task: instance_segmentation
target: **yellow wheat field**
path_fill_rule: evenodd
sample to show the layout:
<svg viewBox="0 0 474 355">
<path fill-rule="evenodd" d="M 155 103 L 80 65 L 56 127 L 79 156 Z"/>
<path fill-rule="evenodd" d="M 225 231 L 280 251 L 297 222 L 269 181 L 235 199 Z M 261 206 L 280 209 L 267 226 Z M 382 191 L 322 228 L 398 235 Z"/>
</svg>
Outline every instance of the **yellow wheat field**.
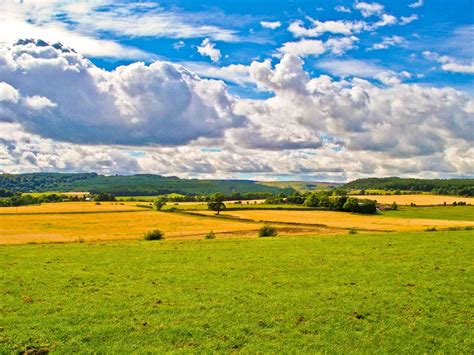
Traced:
<svg viewBox="0 0 474 355">
<path fill-rule="evenodd" d="M 204 216 L 196 216 L 174 213 L 159 212 L 144 209 L 136 212 L 84 213 L 72 214 L 56 213 L 48 214 L 44 213 L 30 214 L 8 214 L 0 215 L 0 244 L 12 244 L 52 242 L 66 242 L 102 240 L 135 239 L 141 238 L 146 231 L 158 229 L 164 232 L 167 239 L 186 238 L 203 238 L 205 234 L 212 230 L 216 233 L 218 238 L 224 237 L 249 236 L 256 237 L 258 229 L 262 226 L 262 223 L 252 223 L 222 219 L 221 220 Z M 279 230 L 280 234 L 294 235 L 299 234 L 331 234 L 342 233 L 343 229 L 333 229 L 299 226 L 290 226 L 281 225 Z"/>
<path fill-rule="evenodd" d="M 374 231 L 421 231 L 430 228 L 441 228 L 473 226 L 474 223 L 470 221 L 458 221 L 427 219 L 411 219 L 395 217 L 389 217 L 377 215 L 361 215 L 342 212 L 324 211 L 299 211 L 277 210 L 243 210 L 241 211 L 228 211 L 223 215 L 258 221 L 264 221 L 284 223 L 319 224 L 331 228 L 350 228 Z M 202 211 L 201 214 L 209 214 L 209 211 Z"/>
<path fill-rule="evenodd" d="M 419 194 L 417 195 L 358 195 L 353 197 L 370 199 L 375 200 L 380 203 L 386 204 L 390 204 L 394 202 L 400 205 L 409 205 L 413 203 L 420 206 L 439 205 L 443 205 L 446 201 L 446 204 L 451 204 L 454 202 L 465 202 L 468 204 L 474 204 L 474 198 L 464 197 L 449 196 L 433 195 L 425 195 Z"/>
<path fill-rule="evenodd" d="M 101 202 L 99 206 L 94 202 L 61 202 L 57 203 L 45 203 L 37 205 L 30 205 L 14 207 L 4 207 L 0 208 L 0 215 L 5 214 L 20 214 L 43 213 L 80 213 L 126 211 L 139 210 L 145 210 L 141 207 L 136 206 L 139 205 L 148 205 L 147 203 L 127 202 Z"/>
</svg>

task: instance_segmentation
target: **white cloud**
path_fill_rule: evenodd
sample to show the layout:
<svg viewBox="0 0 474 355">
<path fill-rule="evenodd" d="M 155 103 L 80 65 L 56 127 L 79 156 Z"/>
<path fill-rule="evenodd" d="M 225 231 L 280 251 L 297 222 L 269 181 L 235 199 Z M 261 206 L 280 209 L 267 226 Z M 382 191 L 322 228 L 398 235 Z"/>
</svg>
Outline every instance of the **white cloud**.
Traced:
<svg viewBox="0 0 474 355">
<path fill-rule="evenodd" d="M 239 177 L 241 173 L 264 177 L 285 176 L 343 180 L 371 175 L 446 176 L 472 175 L 474 170 L 473 131 L 474 102 L 470 97 L 455 89 L 403 84 L 402 79 L 412 77 L 408 72 L 397 73 L 369 62 L 324 61 L 329 72 L 345 78 L 336 80 L 326 75 L 313 78 L 304 70 L 302 58 L 282 52 L 282 59 L 274 67 L 270 60 L 220 68 L 214 65 L 201 63 L 200 71 L 235 82 L 253 82 L 261 89 L 272 93 L 268 99 L 241 99 L 229 95 L 222 81 L 204 80 L 180 65 L 159 61 L 150 65 L 135 63 L 109 71 L 102 70 L 67 48 L 28 41 L 13 46 L 0 48 L 0 138 L 0 167 L 4 172 L 38 171 L 97 171 L 103 173 L 136 173 L 147 172 L 186 177 Z M 338 47 L 327 42 L 319 42 L 310 52 L 331 51 Z M 360 78 L 375 79 L 388 85 L 377 85 Z M 38 110 L 27 107 L 28 100 L 36 101 Z M 303 57 L 309 50 L 303 46 L 297 51 Z M 219 148 L 210 152 L 201 147 Z"/>
<path fill-rule="evenodd" d="M 33 110 L 39 111 L 44 109 L 57 107 L 57 104 L 53 102 L 49 99 L 46 97 L 40 96 L 34 95 L 36 96 L 28 97 L 24 98 L 24 100 L 25 106 Z"/>
<path fill-rule="evenodd" d="M 397 73 L 388 69 L 369 62 L 358 60 L 325 60 L 317 63 L 317 67 L 325 70 L 333 75 L 345 78 L 350 77 L 358 77 L 378 80 L 384 84 L 389 85 L 400 84 L 403 78 L 407 78 L 407 72 Z"/>
<path fill-rule="evenodd" d="M 279 21 L 275 21 L 271 22 L 267 21 L 261 21 L 260 24 L 262 27 L 270 29 L 275 29 L 281 26 L 281 22 Z"/>
<path fill-rule="evenodd" d="M 363 17 L 368 17 L 376 15 L 381 15 L 384 10 L 384 6 L 378 3 L 373 2 L 375 3 L 359 2 L 358 1 L 354 4 L 354 8 L 360 11 Z"/>
<path fill-rule="evenodd" d="M 428 51 L 424 51 L 423 54 L 425 58 L 435 61 L 441 64 L 441 70 L 457 73 L 470 74 L 474 74 L 474 60 L 469 63 L 459 63 L 453 58 L 449 56 L 442 56 L 437 53 Z"/>
<path fill-rule="evenodd" d="M 203 80 L 179 65 L 158 61 L 148 66 L 139 62 L 119 67 L 111 72 L 100 69 L 78 54 L 66 48 L 33 41 L 22 41 L 12 47 L 0 46 L 0 77 L 25 98 L 16 103 L 2 101 L 0 109 L 0 121 L 18 122 L 28 131 L 59 140 L 82 143 L 101 144 L 145 145 L 156 144 L 170 145 L 183 144 L 200 137 L 220 137 L 228 127 L 244 124 L 244 118 L 236 116 L 232 111 L 235 101 L 227 92 L 225 85 L 221 81 Z"/>
<path fill-rule="evenodd" d="M 269 63 L 253 64 L 251 72 L 255 80 L 275 92 L 275 96 L 262 102 L 258 101 L 258 107 L 247 112 L 251 127 L 263 121 L 274 122 L 285 120 L 304 126 L 300 129 L 312 130 L 316 138 L 321 131 L 344 142 L 343 148 L 353 151 L 373 151 L 389 157 L 397 158 L 443 154 L 452 143 L 459 148 L 468 146 L 474 139 L 471 133 L 474 128 L 472 117 L 474 106 L 472 99 L 451 88 L 436 88 L 402 84 L 396 81 L 389 87 L 378 87 L 365 80 L 354 78 L 351 82 L 343 81 L 337 82 L 326 76 L 310 79 L 303 70 L 301 61 L 285 56 L 273 70 Z M 358 73 L 377 76 L 385 74 L 375 67 Z M 354 71 L 368 66 L 360 66 L 361 63 L 352 63 Z"/>
<path fill-rule="evenodd" d="M 377 50 L 386 49 L 392 46 L 395 46 L 400 45 L 405 43 L 405 39 L 402 37 L 394 35 L 395 36 L 384 36 L 382 40 L 382 42 L 378 43 L 375 44 L 368 49 L 369 50 Z"/>
<path fill-rule="evenodd" d="M 3 82 L 0 82 L 0 102 L 2 101 L 15 103 L 18 102 L 20 95 L 16 89 L 7 83 Z"/>
<path fill-rule="evenodd" d="M 219 26 L 200 24 L 213 15 L 207 14 L 187 14 L 174 11 L 166 11 L 158 5 L 150 3 L 145 11 L 136 11 L 140 3 L 122 3 L 106 2 L 107 11 L 91 11 L 86 14 L 81 13 L 80 15 L 70 14 L 72 20 L 76 21 L 79 25 L 80 29 L 111 32 L 121 36 L 137 37 L 161 37 L 181 39 L 188 38 L 199 38 L 206 37 L 216 41 L 236 42 L 240 40 L 237 31 L 223 28 Z"/>
<path fill-rule="evenodd" d="M 417 0 L 417 1 L 408 5 L 411 8 L 418 8 L 424 5 L 424 0 Z"/>
<path fill-rule="evenodd" d="M 210 41 L 209 38 L 205 38 L 202 42 L 200 46 L 197 47 L 198 53 L 202 55 L 203 56 L 208 56 L 212 61 L 213 62 L 217 62 L 219 61 L 221 57 L 221 53 L 219 49 L 215 48 L 215 44 Z"/>
<path fill-rule="evenodd" d="M 202 77 L 220 79 L 231 82 L 241 85 L 245 85 L 253 82 L 250 76 L 250 72 L 249 71 L 250 67 L 245 65 L 239 64 L 232 64 L 228 66 L 221 67 L 207 63 L 201 62 L 194 62 L 184 62 L 180 63 L 188 69 L 201 76 Z"/>
<path fill-rule="evenodd" d="M 318 37 L 328 32 L 329 33 L 337 34 L 348 35 L 359 32 L 365 28 L 366 24 L 362 21 L 346 21 L 342 20 L 334 21 L 324 21 L 324 22 L 312 19 L 310 19 L 312 27 L 308 28 L 304 27 L 303 22 L 299 20 L 293 21 L 287 29 L 296 37 Z"/>
<path fill-rule="evenodd" d="M 335 55 L 341 55 L 352 49 L 356 48 L 355 44 L 354 43 L 360 40 L 359 39 L 359 38 L 355 36 L 349 36 L 351 37 L 346 37 L 332 38 L 328 39 L 325 43 L 325 46 Z"/>
<path fill-rule="evenodd" d="M 376 29 L 380 27 L 388 26 L 397 24 L 398 21 L 396 17 L 392 15 L 388 14 L 382 14 L 381 19 L 370 26 L 369 25 L 369 29 L 372 30 Z"/>
<path fill-rule="evenodd" d="M 151 54 L 139 49 L 122 45 L 112 40 L 97 38 L 90 34 L 84 32 L 71 30 L 66 24 L 52 20 L 54 13 L 52 7 L 54 3 L 44 3 L 40 2 L 35 4 L 30 3 L 26 4 L 16 4 L 12 2 L 4 2 L 0 4 L 0 43 L 12 43 L 16 41 L 20 38 L 29 38 L 42 39 L 53 43 L 57 42 L 61 42 L 65 45 L 74 48 L 82 54 L 86 56 L 110 58 L 133 59 L 145 59 L 150 60 L 155 57 Z"/>
<path fill-rule="evenodd" d="M 414 14 L 411 15 L 407 17 L 403 16 L 402 15 L 400 22 L 401 25 L 405 25 L 410 23 L 418 19 L 418 15 Z"/>
<path fill-rule="evenodd" d="M 287 42 L 282 45 L 278 50 L 281 54 L 290 54 L 296 56 L 302 57 L 311 56 L 318 56 L 325 52 L 326 50 L 323 42 L 319 40 L 312 40 L 304 39 L 297 42 Z"/>
<path fill-rule="evenodd" d="M 174 43 L 173 46 L 174 49 L 179 50 L 185 46 L 185 42 L 181 40 L 179 41 Z"/>
<path fill-rule="evenodd" d="M 335 7 L 335 11 L 340 12 L 346 13 L 350 13 L 352 12 L 350 8 L 340 5 L 339 5 Z"/>
</svg>

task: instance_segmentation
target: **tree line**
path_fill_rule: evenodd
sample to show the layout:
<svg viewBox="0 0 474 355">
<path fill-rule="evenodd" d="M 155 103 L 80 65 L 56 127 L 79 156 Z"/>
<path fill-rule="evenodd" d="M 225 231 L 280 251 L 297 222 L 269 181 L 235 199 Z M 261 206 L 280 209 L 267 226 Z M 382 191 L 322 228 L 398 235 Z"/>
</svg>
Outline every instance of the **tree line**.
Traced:
<svg viewBox="0 0 474 355">
<path fill-rule="evenodd" d="M 434 194 L 444 195 L 469 196 L 474 196 L 474 179 L 424 179 L 406 178 L 391 177 L 387 178 L 368 178 L 355 180 L 344 185 L 343 188 L 349 190 L 364 190 L 369 189 L 378 190 L 407 191 L 430 192 Z"/>
<path fill-rule="evenodd" d="M 303 194 L 295 192 L 290 195 L 280 194 L 265 200 L 265 204 L 297 204 L 312 208 L 316 208 L 328 210 L 350 212 L 368 214 L 373 214 L 377 212 L 377 206 L 376 201 L 368 199 L 360 199 L 348 196 L 344 190 L 337 189 L 335 190 L 325 190 Z"/>
</svg>

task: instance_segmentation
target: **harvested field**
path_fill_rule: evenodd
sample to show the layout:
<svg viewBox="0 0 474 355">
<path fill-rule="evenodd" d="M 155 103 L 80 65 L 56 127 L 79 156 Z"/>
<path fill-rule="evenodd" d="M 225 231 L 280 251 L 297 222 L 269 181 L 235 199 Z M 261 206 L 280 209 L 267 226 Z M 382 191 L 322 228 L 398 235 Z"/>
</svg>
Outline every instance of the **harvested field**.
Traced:
<svg viewBox="0 0 474 355">
<path fill-rule="evenodd" d="M 202 216 L 152 211 L 145 209 L 136 211 L 126 212 L 94 213 L 79 213 L 75 214 L 61 213 L 15 214 L 0 215 L 0 244 L 14 244 L 56 242 L 70 242 L 100 240 L 138 239 L 142 237 L 144 232 L 154 229 L 158 229 L 165 233 L 166 239 L 195 238 L 200 239 L 212 229 L 220 237 L 232 237 L 236 236 L 255 237 L 262 223 L 248 222 L 229 219 L 219 219 Z M 281 234 L 291 235 L 298 234 L 335 234 L 346 232 L 341 228 L 319 228 L 315 226 L 307 226 L 281 225 Z"/>
<path fill-rule="evenodd" d="M 443 205 L 446 201 L 446 204 L 451 204 L 454 202 L 465 202 L 474 205 L 474 198 L 453 196 L 435 195 L 421 194 L 416 195 L 359 195 L 351 196 L 358 198 L 375 200 L 380 203 L 386 204 L 390 204 L 394 202 L 400 205 L 409 205 L 413 203 L 420 206 Z"/>
<path fill-rule="evenodd" d="M 15 207 L 2 207 L 0 210 L 0 215 L 7 214 L 32 214 L 43 213 L 47 214 L 56 213 L 93 213 L 108 212 L 131 211 L 143 211 L 144 208 L 137 206 L 141 203 L 133 202 L 100 202 L 100 204 L 96 204 L 95 202 L 60 202 L 58 203 L 46 203 L 35 205 L 30 205 Z M 146 203 L 142 203 L 142 205 L 146 205 Z"/>
<path fill-rule="evenodd" d="M 473 226 L 474 222 L 470 221 L 458 221 L 427 219 L 418 219 L 391 217 L 380 215 L 364 215 L 341 212 L 325 211 L 307 211 L 251 210 L 243 211 L 227 211 L 221 215 L 257 221 L 263 221 L 283 223 L 296 223 L 306 225 L 322 225 L 331 228 L 350 228 L 374 231 L 421 231 L 427 229 L 434 228 L 441 229 L 448 228 Z M 209 211 L 202 211 L 201 214 L 213 214 Z"/>
</svg>

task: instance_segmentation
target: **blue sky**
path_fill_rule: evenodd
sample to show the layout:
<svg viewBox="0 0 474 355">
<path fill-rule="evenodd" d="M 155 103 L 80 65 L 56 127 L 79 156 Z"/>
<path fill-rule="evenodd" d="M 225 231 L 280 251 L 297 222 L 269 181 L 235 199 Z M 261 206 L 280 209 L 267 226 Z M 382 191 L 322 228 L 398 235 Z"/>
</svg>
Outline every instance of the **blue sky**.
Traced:
<svg viewBox="0 0 474 355">
<path fill-rule="evenodd" d="M 177 1 L 143 2 L 98 0 L 94 1 L 0 1 L 0 172 L 52 171 L 95 171 L 106 174 L 152 173 L 190 177 L 251 178 L 265 180 L 345 180 L 369 176 L 458 177 L 474 176 L 474 5 L 473 0 L 323 1 Z"/>
<path fill-rule="evenodd" d="M 198 25 L 211 25 L 234 33 L 236 38 L 224 40 L 213 40 L 217 49 L 222 53 L 218 63 L 213 64 L 210 58 L 200 55 L 196 49 L 201 43 L 205 36 L 194 38 L 173 38 L 149 36 L 132 38 L 106 33 L 101 34 L 106 38 L 112 38 L 125 45 L 140 48 L 161 58 L 175 62 L 186 62 L 191 61 L 222 66 L 234 64 L 249 64 L 254 60 L 262 60 L 273 56 L 282 43 L 294 41 L 295 37 L 287 28 L 291 23 L 299 20 L 309 25 L 308 17 L 321 21 L 362 21 L 373 22 L 377 21 L 377 16 L 364 17 L 354 6 L 354 1 L 239 1 L 237 5 L 235 1 L 161 1 L 157 7 L 161 11 L 174 13 L 187 18 L 192 23 Z M 474 53 L 474 12 L 472 0 L 456 0 L 447 5 L 446 1 L 428 1 L 417 7 L 409 7 L 415 0 L 380 2 L 385 7 L 384 12 L 396 16 L 399 20 L 403 17 L 418 16 L 406 25 L 390 25 L 379 28 L 375 31 L 362 31 L 356 35 L 359 39 L 354 48 L 340 55 L 326 53 L 317 57 L 309 56 L 305 61 L 305 67 L 312 75 L 316 76 L 322 73 L 333 74 L 317 65 L 319 62 L 329 60 L 354 60 L 363 61 L 370 65 L 398 72 L 405 71 L 416 74 L 405 81 L 424 83 L 440 86 L 448 85 L 472 92 L 473 80 L 472 75 L 460 72 L 451 72 L 440 69 L 436 62 L 423 56 L 423 51 L 429 51 L 454 58 L 462 63 L 471 63 Z M 403 42 L 390 45 L 383 49 L 371 50 L 372 45 L 383 43 L 384 38 L 395 36 L 401 37 Z M 112 69 L 118 65 L 131 62 L 120 60 L 107 60 L 96 58 L 92 61 L 105 68 Z M 261 27 L 261 21 L 282 23 L 275 29 Z M 239 95 L 252 95 L 252 91 L 236 89 Z M 329 33 L 323 33 L 318 39 L 326 40 L 333 35 Z M 174 48 L 179 41 L 183 41 L 179 49 Z M 138 14 L 144 10 L 135 10 Z M 345 9 L 337 11 L 337 7 Z"/>
</svg>

